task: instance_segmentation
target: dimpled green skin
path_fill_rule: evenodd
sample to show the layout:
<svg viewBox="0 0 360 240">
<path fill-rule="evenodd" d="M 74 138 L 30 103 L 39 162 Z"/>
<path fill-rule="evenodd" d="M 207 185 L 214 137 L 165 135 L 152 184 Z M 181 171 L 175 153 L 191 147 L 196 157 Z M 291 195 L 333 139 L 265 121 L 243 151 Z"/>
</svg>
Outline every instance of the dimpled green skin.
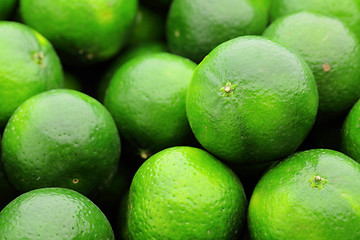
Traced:
<svg viewBox="0 0 360 240">
<path fill-rule="evenodd" d="M 167 147 L 174 146 L 181 144 L 190 132 L 190 128 L 186 117 L 185 104 L 186 92 L 190 82 L 196 64 L 189 60 L 182 57 L 167 53 L 154 53 L 145 55 L 132 59 L 119 68 L 112 79 L 107 90 L 104 103 L 111 113 L 118 127 L 120 134 L 130 141 L 134 146 L 151 151 L 156 151 L 161 150 Z"/>
<path fill-rule="evenodd" d="M 109 68 L 103 76 L 100 82 L 99 81 L 98 94 L 98 99 L 100 99 L 103 101 L 105 95 L 106 89 L 108 86 L 112 77 L 121 66 L 128 61 L 136 57 L 148 54 L 150 54 L 158 52 L 166 52 L 166 48 L 164 44 L 160 43 L 148 43 L 146 44 L 138 45 L 138 46 L 131 48 L 124 52 L 115 59 L 112 63 Z"/>
<path fill-rule="evenodd" d="M 127 221 L 129 238 L 134 240 L 151 239 L 220 239 L 234 239 L 241 229 L 247 206 L 247 201 L 240 181 L 232 171 L 211 155 L 203 150 L 190 147 L 173 147 L 162 151 L 149 158 L 139 169 L 133 179 L 130 189 L 129 196 Z"/>
<path fill-rule="evenodd" d="M 70 189 L 58 188 L 44 188 L 31 191 L 21 195 L 4 208 L 0 213 L 0 240 L 18 239 L 25 240 L 42 240 L 46 239 L 57 240 L 69 239 L 70 240 L 115 240 L 111 226 L 105 216 L 97 206 L 86 197 Z"/>
<path fill-rule="evenodd" d="M 212 49 L 221 43 L 236 37 L 244 35 L 254 35 L 261 34 L 267 26 L 267 12 L 264 11 L 264 7 L 261 1 L 239 0 L 225 0 L 221 1 L 215 0 L 174 0 L 170 9 L 167 21 L 167 39 L 170 50 L 174 53 L 191 59 L 199 63 Z"/>
<path fill-rule="evenodd" d="M 340 20 L 316 14 L 306 12 L 302 12 L 281 18 L 272 23 L 265 31 L 262 35 L 294 49 L 304 58 L 311 68 L 318 86 L 319 96 L 319 115 L 329 116 L 338 114 L 348 110 L 356 101 L 360 96 L 360 56 L 359 41 L 353 32 L 350 31 Z"/>
<path fill-rule="evenodd" d="M 1 31 L 0 43 L 0 128 L 4 127 L 7 121 L 18 106 L 27 99 L 32 96 L 50 89 L 62 87 L 63 81 L 63 76 L 61 64 L 57 55 L 49 41 L 37 32 L 26 26 L 19 23 L 2 21 L 0 24 L 0 33 Z"/>
<path fill-rule="evenodd" d="M 95 0 L 91 1 L 85 0 L 70 1 L 66 0 L 54 0 L 50 1 L 38 0 L 20 0 L 20 11 L 24 22 L 40 32 L 51 41 L 59 52 L 63 60 L 70 64 L 86 64 L 96 62 L 107 59 L 115 55 L 124 45 L 137 11 L 137 0 Z"/>
<path fill-rule="evenodd" d="M 272 0 L 272 4 L 269 13 L 271 21 L 273 21 L 278 18 L 295 13 L 302 11 L 309 11 L 319 13 L 324 15 L 338 18 L 347 25 L 355 32 L 358 37 L 360 37 L 360 2 L 357 0 L 344 0 L 340 1 L 336 0 L 278 0 Z"/>
<path fill-rule="evenodd" d="M 15 7 L 17 1 L 15 0 L 1 0 L 0 3 L 0 20 L 2 20 L 7 19 Z"/>
<path fill-rule="evenodd" d="M 22 104 L 13 114 L 4 131 L 2 143 L 2 167 L 10 182 L 18 189 L 22 191 L 28 191 L 36 188 L 49 187 L 64 187 L 73 189 L 85 195 L 89 195 L 107 186 L 116 172 L 120 153 L 120 141 L 115 124 L 109 112 L 96 100 L 82 93 L 72 90 L 61 89 L 46 92 L 31 98 Z"/>
<path fill-rule="evenodd" d="M 355 240 L 360 238 L 360 228 L 359 224 L 360 218 L 360 165 L 352 159 L 341 153 L 331 150 L 316 149 L 295 154 L 274 167 L 263 176 L 255 188 L 249 204 L 248 215 L 248 224 L 252 240 L 302 240 L 306 239 L 327 240 L 336 240 L 340 239 Z M 314 183 L 314 175 L 322 178 L 318 183 Z"/>
<path fill-rule="evenodd" d="M 359 123 L 360 113 L 360 101 L 358 101 L 352 108 L 345 120 L 342 133 L 342 146 L 344 153 L 351 157 L 357 161 L 360 162 L 360 127 Z"/>
<path fill-rule="evenodd" d="M 197 139 L 203 147 L 221 159 L 249 165 L 273 161 L 291 154 L 298 147 L 308 134 L 314 122 L 318 106 L 318 95 L 315 81 L 309 66 L 295 53 L 280 45 L 262 37 L 251 36 L 237 38 L 222 44 L 212 51 L 196 68 L 187 93 L 186 106 L 187 115 L 191 128 Z M 227 93 L 223 90 L 230 82 L 232 90 Z"/>
</svg>

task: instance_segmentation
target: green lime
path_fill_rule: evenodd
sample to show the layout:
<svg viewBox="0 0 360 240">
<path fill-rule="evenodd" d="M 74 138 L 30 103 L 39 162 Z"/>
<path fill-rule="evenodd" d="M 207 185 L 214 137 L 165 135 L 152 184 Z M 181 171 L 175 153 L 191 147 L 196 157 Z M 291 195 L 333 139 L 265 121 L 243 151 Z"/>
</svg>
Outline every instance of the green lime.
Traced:
<svg viewBox="0 0 360 240">
<path fill-rule="evenodd" d="M 149 158 L 139 169 L 133 179 L 129 193 L 127 222 L 129 237 L 134 240 L 161 239 L 233 239 L 240 233 L 246 211 L 247 203 L 241 182 L 233 172 L 210 154 L 200 149 L 189 147 L 173 147 L 162 151 Z"/>
<path fill-rule="evenodd" d="M 110 83 L 105 96 L 105 105 L 113 116 L 121 135 L 132 143 L 136 147 L 148 151 L 155 152 L 171 146 L 182 144 L 184 140 L 190 132 L 185 110 L 185 99 L 190 80 L 196 65 L 191 61 L 182 57 L 167 53 L 154 53 L 135 58 L 129 61 L 119 68 Z"/>
<path fill-rule="evenodd" d="M 212 49 L 221 43 L 236 37 L 244 35 L 254 35 L 261 34 L 267 26 L 267 13 L 263 10 L 263 6 L 260 1 L 242 0 L 225 0 L 221 1 L 215 0 L 174 0 L 169 12 L 167 23 L 167 39 L 170 50 L 174 53 L 191 59 L 199 63 Z"/>
<path fill-rule="evenodd" d="M 200 144 L 206 149 L 221 159 L 250 165 L 274 161 L 291 154 L 303 141 L 312 127 L 316 116 L 318 105 L 318 96 L 316 84 L 311 70 L 304 60 L 294 52 L 281 45 L 262 37 L 252 36 L 247 36 L 234 39 L 220 45 L 211 52 L 196 68 L 187 93 L 186 106 L 186 111 L 191 128 Z"/>
<path fill-rule="evenodd" d="M 20 0 L 20 9 L 23 20 L 26 24 L 37 30 L 52 42 L 62 58 L 65 62 L 73 64 L 85 64 L 105 60 L 113 56 L 123 47 L 125 43 L 135 17 L 137 9 L 137 0 L 95 0 L 91 1 L 85 0 L 77 0 L 75 4 L 73 1 L 55 0 L 48 1 L 38 0 Z"/>
<path fill-rule="evenodd" d="M 0 213 L 0 239 L 16 240 L 14 239 L 28 240 L 43 239 L 60 240 L 66 239 L 87 240 L 115 240 L 111 226 L 106 218 L 99 208 L 86 197 L 70 189 L 56 188 L 44 188 L 31 191 L 21 195 L 4 208 Z"/>
<path fill-rule="evenodd" d="M 124 52 L 117 58 L 111 63 L 110 67 L 109 67 L 99 83 L 98 90 L 98 100 L 99 98 L 102 102 L 103 101 L 105 94 L 107 88 L 111 79 L 115 73 L 123 64 L 132 59 L 136 57 L 153 53 L 160 52 L 166 52 L 166 49 L 167 50 L 165 45 L 161 43 L 149 43 L 145 44 L 139 45 L 138 46 L 131 48 Z"/>
<path fill-rule="evenodd" d="M 140 6 L 136 15 L 135 22 L 128 40 L 128 44 L 132 46 L 154 42 L 161 41 L 163 37 L 165 29 L 165 25 L 161 15 L 158 14 L 142 6 Z"/>
<path fill-rule="evenodd" d="M 120 152 L 120 142 L 116 126 L 109 112 L 96 100 L 82 93 L 72 90 L 59 89 L 50 91 L 34 96 L 23 103 L 14 113 L 5 128 L 2 143 L 2 167 L 10 182 L 18 189 L 22 191 L 28 191 L 36 188 L 49 187 L 64 187 L 74 189 L 88 195 L 102 189 L 109 184 L 117 169 Z"/>
<path fill-rule="evenodd" d="M 17 1 L 18 0 L 1 0 L 0 3 L 0 20 L 3 20 L 8 18 L 14 9 L 16 5 Z"/>
<path fill-rule="evenodd" d="M 312 69 L 317 85 L 319 93 L 319 116 L 326 119 L 330 116 L 336 115 L 348 111 L 360 96 L 360 49 L 359 41 L 355 35 L 339 20 L 321 15 L 304 12 L 299 13 L 280 18 L 271 24 L 262 35 L 294 49 L 303 57 Z"/>
<path fill-rule="evenodd" d="M 266 12 L 268 12 L 269 11 L 273 1 L 275 0 L 259 0 L 262 4 L 263 5 Z"/>
<path fill-rule="evenodd" d="M 0 128 L 4 127 L 8 119 L 19 105 L 27 99 L 32 96 L 50 89 L 62 87 L 63 81 L 63 76 L 61 64 L 57 55 L 49 41 L 37 32 L 26 26 L 19 23 L 2 21 L 0 24 L 0 89 Z"/>
<path fill-rule="evenodd" d="M 356 162 L 342 153 L 331 150 L 317 149 L 298 153 L 281 162 L 265 174 L 258 183 L 251 198 L 248 211 L 248 223 L 251 239 L 256 240 L 264 239 L 271 240 L 293 240 L 316 239 L 336 240 L 341 239 L 354 240 L 360 238 L 360 228 L 358 223 L 360 219 L 360 165 Z"/>
<path fill-rule="evenodd" d="M 309 11 L 318 13 L 323 14 L 327 16 L 339 18 L 343 22 L 346 24 L 360 37 L 360 1 L 356 0 L 343 0 L 341 1 L 335 0 L 277 0 L 272 0 L 272 3 L 270 11 L 270 16 L 271 22 L 278 18 L 284 16 L 288 15 L 302 11 Z"/>
<path fill-rule="evenodd" d="M 345 120 L 342 133 L 342 146 L 344 153 L 351 157 L 357 161 L 360 162 L 360 126 L 359 122 L 360 116 L 360 99 L 352 108 Z"/>
</svg>

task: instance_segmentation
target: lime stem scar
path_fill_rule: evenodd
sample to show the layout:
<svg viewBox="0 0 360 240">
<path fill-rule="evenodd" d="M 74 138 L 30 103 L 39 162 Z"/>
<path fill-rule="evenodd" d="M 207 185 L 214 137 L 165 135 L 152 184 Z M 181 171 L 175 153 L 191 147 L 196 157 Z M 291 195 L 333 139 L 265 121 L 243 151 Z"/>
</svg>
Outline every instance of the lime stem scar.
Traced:
<svg viewBox="0 0 360 240">
<path fill-rule="evenodd" d="M 224 91 L 227 93 L 229 93 L 231 91 L 231 87 L 227 85 L 227 86 L 224 87 Z"/>
<path fill-rule="evenodd" d="M 79 179 L 75 178 L 72 180 L 73 184 L 77 184 L 79 181 Z"/>
</svg>

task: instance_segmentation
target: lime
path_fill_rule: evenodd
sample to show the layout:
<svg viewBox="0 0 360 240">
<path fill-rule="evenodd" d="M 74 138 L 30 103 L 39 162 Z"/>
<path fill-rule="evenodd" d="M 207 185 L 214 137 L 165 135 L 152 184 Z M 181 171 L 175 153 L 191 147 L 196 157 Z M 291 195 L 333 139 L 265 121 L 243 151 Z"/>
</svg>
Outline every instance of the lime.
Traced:
<svg viewBox="0 0 360 240">
<path fill-rule="evenodd" d="M 304 12 L 299 13 L 280 18 L 271 24 L 262 35 L 294 49 L 307 61 L 313 72 L 317 85 L 319 93 L 319 117 L 326 119 L 331 116 L 345 112 L 350 109 L 360 96 L 360 46 L 359 41 L 355 35 L 339 20 L 321 15 Z"/>
<path fill-rule="evenodd" d="M 71 188 L 88 195 L 107 186 L 116 172 L 120 153 L 120 143 L 116 126 L 109 112 L 96 100 L 82 93 L 72 90 L 59 89 L 50 91 L 34 96 L 23 103 L 14 113 L 5 128 L 2 143 L 2 166 L 9 180 L 18 190 L 25 191 L 45 187 L 62 187 Z"/>
<path fill-rule="evenodd" d="M 146 44 L 142 44 L 135 47 L 133 47 L 129 49 L 124 52 L 112 62 L 110 66 L 106 71 L 101 80 L 99 83 L 97 94 L 99 100 L 103 101 L 105 94 L 107 88 L 111 79 L 115 73 L 123 64 L 132 59 L 136 57 L 140 56 L 157 52 L 166 52 L 166 48 L 164 44 L 160 43 L 148 43 Z"/>
<path fill-rule="evenodd" d="M 266 12 L 268 12 L 269 11 L 272 4 L 273 0 L 259 0 L 262 4 L 263 5 Z"/>
<path fill-rule="evenodd" d="M 247 201 L 241 183 L 233 172 L 210 154 L 200 149 L 189 147 L 174 147 L 162 151 L 149 158 L 139 169 L 133 179 L 129 193 L 127 223 L 129 238 L 134 240 L 149 239 L 233 239 L 240 232 L 246 211 Z"/>
<path fill-rule="evenodd" d="M 44 188 L 28 192 L 20 196 L 14 200 L 1 211 L 0 216 L 0 239 L 18 239 L 27 240 L 44 239 L 61 240 L 65 239 L 88 240 L 115 240 L 111 226 L 106 218 L 99 208 L 84 196 L 70 189 L 56 188 Z"/>
<path fill-rule="evenodd" d="M 50 89 L 62 87 L 63 81 L 63 77 L 62 68 L 59 59 L 50 42 L 37 32 L 26 26 L 19 23 L 2 21 L 0 24 L 0 111 L 0 128 L 4 127 L 8 119 L 18 106 L 27 99 L 32 96 Z"/>
<path fill-rule="evenodd" d="M 112 79 L 107 90 L 105 97 L 105 105 L 113 116 L 121 135 L 132 143 L 135 147 L 145 151 L 155 152 L 164 148 L 181 144 L 190 132 L 185 110 L 185 99 L 188 86 L 196 64 L 189 60 L 182 57 L 167 53 L 154 53 L 135 58 L 129 61 L 119 68 Z"/>
<path fill-rule="evenodd" d="M 278 18 L 284 16 L 302 11 L 309 11 L 318 13 L 338 18 L 347 25 L 360 37 L 360 2 L 357 0 L 343 0 L 341 1 L 335 0 L 277 0 L 272 0 L 272 3 L 270 11 L 271 22 Z"/>
<path fill-rule="evenodd" d="M 95 62 L 107 59 L 115 55 L 124 45 L 137 11 L 137 0 L 95 0 L 91 1 L 85 0 L 77 0 L 75 4 L 73 1 L 59 0 L 45 1 L 41 0 L 20 0 L 20 9 L 23 20 L 26 24 L 36 29 L 52 42 L 59 51 L 60 55 L 65 62 L 75 64 L 83 64 Z"/>
<path fill-rule="evenodd" d="M 359 123 L 360 115 L 360 99 L 352 108 L 345 120 L 342 133 L 342 146 L 344 153 L 351 157 L 357 161 L 360 162 L 360 127 Z"/>
<path fill-rule="evenodd" d="M 2 20 L 7 19 L 14 9 L 16 5 L 17 1 L 18 0 L 1 0 L 0 3 L 0 20 Z"/>
<path fill-rule="evenodd" d="M 305 139 L 313 124 L 316 116 L 318 105 L 318 96 L 316 84 L 311 70 L 304 60 L 292 51 L 281 45 L 262 37 L 252 36 L 247 36 L 234 39 L 220 45 L 211 52 L 196 68 L 187 93 L 186 106 L 187 115 L 191 128 L 200 144 L 206 149 L 221 159 L 240 163 L 244 165 L 250 165 L 274 161 L 291 154 L 301 143 Z"/>
<path fill-rule="evenodd" d="M 128 44 L 132 46 L 154 42 L 161 41 L 163 37 L 165 29 L 165 25 L 161 15 L 158 14 L 142 6 L 140 6 L 136 15 L 135 22 L 128 40 Z"/>
<path fill-rule="evenodd" d="M 167 21 L 167 38 L 169 47 L 172 52 L 179 55 L 190 58 L 196 62 L 200 62 L 212 49 L 221 43 L 236 37 L 244 35 L 252 35 L 261 34 L 267 26 L 267 14 L 261 1 L 243 0 L 225 0 L 221 1 L 215 0 L 174 0 L 170 9 Z"/>
<path fill-rule="evenodd" d="M 358 224 L 360 220 L 360 165 L 352 159 L 341 153 L 331 150 L 316 149 L 298 153 L 281 162 L 265 174 L 256 186 L 250 201 L 248 213 L 248 222 L 251 239 L 256 240 L 264 239 L 271 240 L 287 240 L 322 239 L 331 240 L 346 239 L 360 239 L 360 228 Z"/>
</svg>

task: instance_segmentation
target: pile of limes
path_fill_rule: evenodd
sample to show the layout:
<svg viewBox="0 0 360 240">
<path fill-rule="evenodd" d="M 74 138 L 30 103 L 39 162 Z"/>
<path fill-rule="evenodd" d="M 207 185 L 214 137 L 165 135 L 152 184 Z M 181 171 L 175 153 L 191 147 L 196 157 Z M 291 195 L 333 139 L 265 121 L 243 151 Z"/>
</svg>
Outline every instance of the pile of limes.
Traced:
<svg viewBox="0 0 360 240">
<path fill-rule="evenodd" d="M 147 240 L 249 239 L 256 240 L 360 240 L 360 0 L 144 0 L 0 0 L 0 115 L 1 153 L 0 186 L 0 240 L 112 240 L 116 239 Z"/>
</svg>

